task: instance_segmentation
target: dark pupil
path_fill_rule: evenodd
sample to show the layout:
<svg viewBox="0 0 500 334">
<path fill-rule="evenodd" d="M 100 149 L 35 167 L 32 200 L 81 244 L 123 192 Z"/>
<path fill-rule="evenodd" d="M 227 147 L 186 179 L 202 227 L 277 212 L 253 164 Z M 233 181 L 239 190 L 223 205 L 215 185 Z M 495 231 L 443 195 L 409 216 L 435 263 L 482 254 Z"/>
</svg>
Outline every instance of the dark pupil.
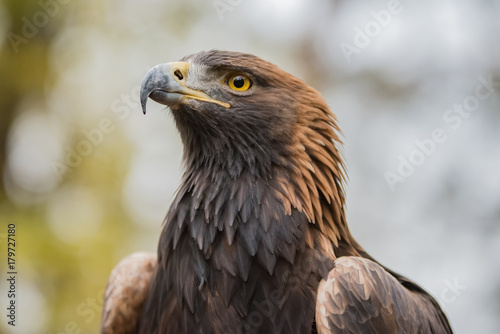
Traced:
<svg viewBox="0 0 500 334">
<path fill-rule="evenodd" d="M 233 83 L 236 88 L 242 88 L 244 86 L 245 82 L 244 78 L 240 76 L 238 76 L 234 78 Z"/>
</svg>

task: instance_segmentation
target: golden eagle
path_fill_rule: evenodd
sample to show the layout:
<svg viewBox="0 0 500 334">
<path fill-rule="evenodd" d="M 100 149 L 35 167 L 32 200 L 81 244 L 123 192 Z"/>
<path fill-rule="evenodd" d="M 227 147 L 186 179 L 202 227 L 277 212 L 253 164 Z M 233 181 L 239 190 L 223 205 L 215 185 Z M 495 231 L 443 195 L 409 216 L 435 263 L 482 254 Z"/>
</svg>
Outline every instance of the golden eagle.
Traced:
<svg viewBox="0 0 500 334">
<path fill-rule="evenodd" d="M 305 83 L 268 62 L 249 54 L 212 50 L 184 57 L 181 61 L 157 65 L 148 72 L 142 84 L 140 96 L 144 113 L 148 97 L 170 108 L 184 145 L 184 173 L 180 187 L 165 219 L 159 242 L 157 254 L 139 253 L 126 258 L 113 270 L 106 289 L 100 333 L 183 334 L 280 333 L 452 333 L 448 320 L 436 301 L 418 285 L 378 263 L 351 237 L 345 217 L 344 167 L 339 149 L 340 143 L 336 119 L 319 93 Z"/>
</svg>

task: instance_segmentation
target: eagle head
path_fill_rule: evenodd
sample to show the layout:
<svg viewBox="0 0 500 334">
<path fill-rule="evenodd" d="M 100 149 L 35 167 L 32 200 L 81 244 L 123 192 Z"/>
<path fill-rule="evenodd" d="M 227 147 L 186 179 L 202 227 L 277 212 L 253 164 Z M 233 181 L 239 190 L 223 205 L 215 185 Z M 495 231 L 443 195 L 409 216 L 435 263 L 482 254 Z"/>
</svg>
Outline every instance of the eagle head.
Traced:
<svg viewBox="0 0 500 334">
<path fill-rule="evenodd" d="M 322 155 L 331 156 L 331 149 L 338 157 L 338 152 L 332 140 L 338 141 L 338 137 L 331 126 L 335 124 L 335 118 L 318 92 L 300 80 L 267 61 L 253 55 L 235 52 L 210 50 L 185 57 L 179 62 L 165 63 L 153 67 L 147 74 L 142 84 L 140 96 L 144 114 L 148 97 L 157 102 L 169 107 L 174 117 L 185 147 L 185 159 L 188 165 L 193 164 L 199 168 L 201 164 L 217 164 L 223 168 L 229 168 L 234 175 L 247 168 L 254 173 L 269 174 L 273 165 L 289 164 L 292 156 L 292 160 L 309 146 L 315 146 L 315 151 L 324 151 Z M 332 167 L 337 168 L 340 158 L 332 163 Z"/>
</svg>

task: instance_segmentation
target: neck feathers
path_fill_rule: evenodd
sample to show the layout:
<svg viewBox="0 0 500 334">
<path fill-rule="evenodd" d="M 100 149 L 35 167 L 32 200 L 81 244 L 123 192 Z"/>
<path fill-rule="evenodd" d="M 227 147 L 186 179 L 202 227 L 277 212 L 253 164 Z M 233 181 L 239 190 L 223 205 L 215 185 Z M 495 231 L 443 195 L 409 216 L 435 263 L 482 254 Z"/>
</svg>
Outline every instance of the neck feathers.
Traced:
<svg viewBox="0 0 500 334">
<path fill-rule="evenodd" d="M 181 187 L 166 219 L 167 223 L 178 227 L 172 231 L 174 248 L 184 228 L 188 228 L 192 237 L 197 240 L 198 247 L 206 253 L 218 235 L 223 234 L 230 246 L 236 235 L 243 231 L 246 247 L 251 255 L 256 252 L 261 239 L 267 237 L 272 229 L 280 229 L 273 232 L 287 235 L 287 241 L 291 241 L 295 229 L 303 229 L 298 222 L 285 225 L 288 218 L 298 214 L 306 219 L 312 229 L 318 229 L 337 249 L 342 241 L 350 245 L 351 237 L 346 224 L 344 208 L 345 198 L 343 187 L 344 177 L 344 167 L 338 146 L 340 142 L 335 118 L 322 99 L 318 100 L 315 91 L 311 90 L 310 97 L 301 107 L 301 113 L 297 116 L 293 139 L 288 141 L 286 147 L 271 152 L 269 148 L 256 149 L 260 154 L 248 155 L 232 152 L 234 156 L 222 150 L 218 153 L 226 159 L 218 161 L 208 158 L 202 150 L 197 149 L 185 154 L 186 170 Z M 306 231 L 299 232 L 307 240 L 312 238 Z M 276 242 L 268 241 L 269 246 L 276 247 Z M 258 156 L 267 156 L 261 162 Z"/>
</svg>

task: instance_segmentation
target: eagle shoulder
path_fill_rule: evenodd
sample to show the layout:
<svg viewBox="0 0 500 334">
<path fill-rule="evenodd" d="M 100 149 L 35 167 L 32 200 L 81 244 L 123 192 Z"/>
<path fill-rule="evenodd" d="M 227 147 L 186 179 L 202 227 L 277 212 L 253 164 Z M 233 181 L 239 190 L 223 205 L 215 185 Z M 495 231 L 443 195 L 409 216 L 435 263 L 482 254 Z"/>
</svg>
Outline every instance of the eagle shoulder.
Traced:
<svg viewBox="0 0 500 334">
<path fill-rule="evenodd" d="M 138 252 L 130 255 L 123 259 L 113 270 L 108 281 L 104 297 L 103 308 L 101 323 L 101 334 L 129 334 L 136 333 L 138 324 L 142 310 L 148 291 L 149 285 L 157 260 L 156 254 L 145 252 Z"/>
<path fill-rule="evenodd" d="M 318 290 L 316 305 L 316 325 L 319 334 L 344 333 L 385 333 L 389 334 L 406 333 L 452 333 L 447 321 L 439 306 L 434 302 L 430 296 L 419 289 L 408 289 L 392 275 L 381 266 L 375 262 L 365 258 L 347 256 L 339 258 L 335 261 L 335 266 L 330 272 L 327 279 L 321 281 Z"/>
</svg>

